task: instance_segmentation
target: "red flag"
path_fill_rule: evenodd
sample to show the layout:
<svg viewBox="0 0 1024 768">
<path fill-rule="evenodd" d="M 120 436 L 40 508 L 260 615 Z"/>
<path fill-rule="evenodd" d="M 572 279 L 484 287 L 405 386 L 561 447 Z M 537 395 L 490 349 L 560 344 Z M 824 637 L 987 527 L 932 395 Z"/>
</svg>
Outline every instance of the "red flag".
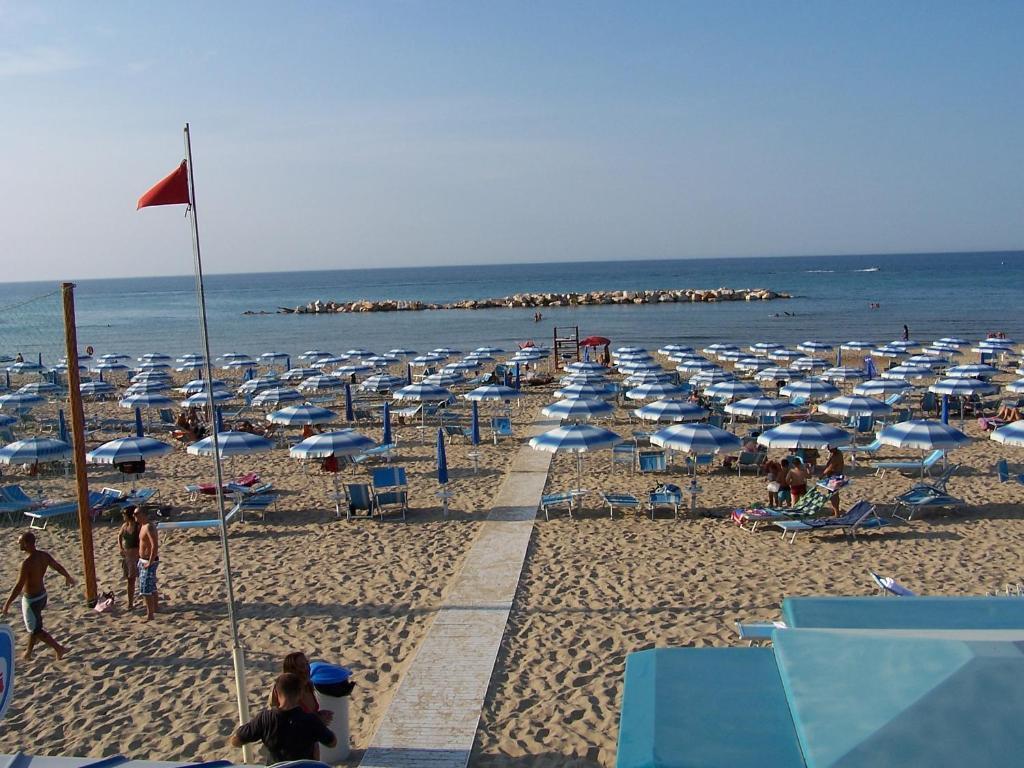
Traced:
<svg viewBox="0 0 1024 768">
<path fill-rule="evenodd" d="M 190 204 L 187 167 L 186 161 L 183 160 L 178 168 L 156 184 L 138 199 L 137 210 L 145 207 L 180 204 Z"/>
</svg>

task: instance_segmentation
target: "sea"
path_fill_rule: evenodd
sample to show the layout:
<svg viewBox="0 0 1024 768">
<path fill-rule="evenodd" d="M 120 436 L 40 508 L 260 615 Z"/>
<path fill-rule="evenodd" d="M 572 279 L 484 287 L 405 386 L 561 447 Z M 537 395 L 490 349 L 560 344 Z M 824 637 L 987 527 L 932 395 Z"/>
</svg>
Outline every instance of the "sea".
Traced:
<svg viewBox="0 0 1024 768">
<path fill-rule="evenodd" d="M 900 338 L 906 324 L 913 339 L 929 340 L 948 335 L 977 339 L 997 331 L 1024 340 L 1024 251 L 1008 252 L 822 256 L 508 264 L 207 275 L 205 285 L 212 353 L 241 352 L 255 356 L 273 350 L 295 355 L 314 347 L 337 353 L 359 346 L 378 352 L 397 347 L 426 351 L 443 345 L 466 351 L 484 345 L 511 349 L 527 340 L 550 346 L 555 329 L 578 328 L 579 336 L 602 335 L 618 344 L 655 348 L 671 341 L 701 347 L 716 341 L 743 344 L 769 340 L 790 345 L 811 339 L 837 343 L 852 340 L 882 342 Z M 135 356 L 151 351 L 174 355 L 201 352 L 195 280 L 192 276 L 76 280 L 75 301 L 79 347 L 93 346 L 96 355 L 116 351 Z M 436 303 L 504 296 L 519 292 L 579 292 L 596 290 L 709 289 L 721 287 L 768 289 L 793 295 L 791 299 L 773 301 L 545 308 L 538 323 L 532 309 L 447 310 L 356 314 L 277 314 L 277 308 L 303 305 L 312 300 L 402 299 Z M 0 354 L 43 356 L 45 364 L 64 353 L 59 284 L 55 282 L 0 283 Z"/>
</svg>

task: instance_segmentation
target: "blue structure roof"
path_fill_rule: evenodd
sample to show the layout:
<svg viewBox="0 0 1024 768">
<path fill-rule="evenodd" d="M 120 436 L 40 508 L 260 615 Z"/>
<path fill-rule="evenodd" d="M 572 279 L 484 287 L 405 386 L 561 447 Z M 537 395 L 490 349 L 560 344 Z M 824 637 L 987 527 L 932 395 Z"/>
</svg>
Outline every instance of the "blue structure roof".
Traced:
<svg viewBox="0 0 1024 768">
<path fill-rule="evenodd" d="M 948 629 L 952 630 L 981 629 L 1024 629 L 1024 600 L 1017 597 L 983 597 L 979 596 L 937 597 L 901 598 L 859 597 L 791 597 L 783 599 L 782 608 L 783 621 L 791 628 L 903 629 Z"/>
</svg>

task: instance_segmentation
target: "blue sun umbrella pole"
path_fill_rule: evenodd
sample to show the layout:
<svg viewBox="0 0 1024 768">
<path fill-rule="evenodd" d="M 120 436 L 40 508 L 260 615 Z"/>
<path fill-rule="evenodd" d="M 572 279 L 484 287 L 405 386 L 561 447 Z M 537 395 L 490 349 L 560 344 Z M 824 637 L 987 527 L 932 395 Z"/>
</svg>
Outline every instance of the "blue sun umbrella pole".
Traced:
<svg viewBox="0 0 1024 768">
<path fill-rule="evenodd" d="M 472 401 L 471 406 L 471 441 L 472 445 L 477 446 L 480 444 L 480 435 L 479 412 L 478 401 Z"/>
<path fill-rule="evenodd" d="M 144 437 L 144 431 L 141 408 L 137 407 L 135 409 L 135 431 L 136 437 Z"/>
<path fill-rule="evenodd" d="M 520 363 L 516 361 L 514 371 L 514 377 L 513 388 L 517 391 L 519 391 L 521 387 L 521 372 Z"/>
<path fill-rule="evenodd" d="M 347 422 L 353 422 L 355 419 L 353 407 L 351 387 L 351 383 L 346 383 L 344 387 L 345 413 L 345 418 Z"/>
<path fill-rule="evenodd" d="M 383 424 L 382 445 L 388 445 L 392 443 L 392 434 L 391 421 L 390 404 L 386 401 L 383 407 L 382 418 Z"/>
<path fill-rule="evenodd" d="M 941 414 L 941 421 L 946 424 L 950 423 L 949 422 L 949 395 L 942 395 Z"/>
</svg>

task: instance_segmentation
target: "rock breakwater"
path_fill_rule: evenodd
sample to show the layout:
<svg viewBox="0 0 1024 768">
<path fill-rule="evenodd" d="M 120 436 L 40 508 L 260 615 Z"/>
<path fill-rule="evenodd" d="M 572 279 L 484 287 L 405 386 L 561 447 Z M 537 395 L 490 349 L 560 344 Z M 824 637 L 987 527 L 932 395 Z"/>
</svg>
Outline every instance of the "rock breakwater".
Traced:
<svg viewBox="0 0 1024 768">
<path fill-rule="evenodd" d="M 446 303 L 429 303 L 413 300 L 361 300 L 346 302 L 316 300 L 300 306 L 276 308 L 276 312 L 283 314 L 308 314 L 487 309 L 502 308 L 522 308 L 537 309 L 553 307 L 573 307 L 607 305 L 638 305 L 676 303 L 711 303 L 731 301 L 765 301 L 791 298 L 790 294 L 764 289 L 733 289 L 724 287 L 710 290 L 690 289 L 631 291 L 597 291 L 578 293 L 519 293 L 499 298 L 481 299 L 470 299 Z M 243 314 L 269 314 L 264 311 L 248 311 Z"/>
</svg>

